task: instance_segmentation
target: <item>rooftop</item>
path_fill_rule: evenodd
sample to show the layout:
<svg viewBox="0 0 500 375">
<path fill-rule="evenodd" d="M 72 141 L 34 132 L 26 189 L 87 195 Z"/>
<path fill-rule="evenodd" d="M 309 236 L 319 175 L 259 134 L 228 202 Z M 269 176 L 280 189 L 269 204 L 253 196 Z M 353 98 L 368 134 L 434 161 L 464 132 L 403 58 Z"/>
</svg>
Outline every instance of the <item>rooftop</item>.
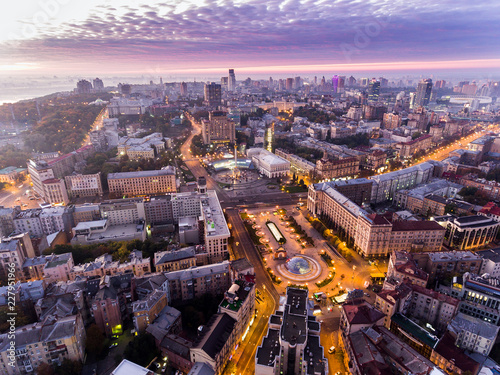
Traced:
<svg viewBox="0 0 500 375">
<path fill-rule="evenodd" d="M 397 313 L 392 316 L 391 321 L 398 325 L 404 332 L 411 335 L 415 339 L 427 345 L 432 348 L 434 348 L 438 341 L 437 337 L 431 334 L 405 316 L 399 313 Z"/>
<path fill-rule="evenodd" d="M 229 267 L 230 263 L 228 260 L 219 263 L 196 267 L 192 267 L 188 269 L 184 270 L 175 271 L 167 272 L 163 274 L 168 280 L 189 280 L 201 277 L 205 277 L 213 275 L 213 274 L 229 272 Z"/>
<path fill-rule="evenodd" d="M 500 327 L 493 324 L 487 322 L 479 318 L 477 318 L 458 312 L 448 326 L 448 330 L 454 332 L 458 335 L 464 331 L 471 332 L 471 333 L 491 340 L 495 340 L 499 331 Z"/>
<path fill-rule="evenodd" d="M 275 367 L 276 357 L 280 354 L 280 349 L 279 330 L 270 328 L 267 333 L 267 336 L 262 340 L 262 344 L 257 350 L 256 356 L 258 365 L 262 365 L 271 367 Z"/>
<path fill-rule="evenodd" d="M 226 343 L 233 329 L 236 322 L 232 317 L 225 313 L 221 314 L 214 314 L 203 330 L 204 331 L 200 333 L 195 347 L 200 348 L 209 356 L 214 359 L 215 359 L 217 355 L 222 349 Z"/>
<path fill-rule="evenodd" d="M 196 253 L 195 247 L 194 246 L 190 247 L 184 248 L 178 250 L 172 251 L 167 251 L 159 252 L 155 253 L 155 266 L 161 264 L 195 257 Z"/>
<path fill-rule="evenodd" d="M 159 170 L 140 171 L 130 172 L 124 172 L 112 173 L 108 174 L 108 180 L 113 179 L 122 179 L 142 177 L 155 177 L 169 175 L 176 175 L 171 170 L 163 169 Z"/>
<path fill-rule="evenodd" d="M 447 331 L 442 338 L 438 342 L 434 349 L 436 353 L 437 353 L 448 361 L 452 363 L 463 371 L 469 371 L 473 374 L 477 374 L 480 368 L 479 364 L 471 358 L 465 354 L 464 350 L 458 348 L 455 344 L 455 340 L 452 335 Z"/>
<path fill-rule="evenodd" d="M 393 221 L 392 231 L 425 231 L 436 230 L 445 231 L 445 229 L 435 221 Z"/>
<path fill-rule="evenodd" d="M 111 372 L 111 375 L 153 375 L 154 373 L 155 372 L 149 370 L 130 361 L 125 359 L 123 359 L 121 363 Z"/>
<path fill-rule="evenodd" d="M 370 304 L 364 301 L 360 303 L 357 301 L 355 302 L 348 302 L 343 304 L 342 308 L 348 321 L 350 325 L 359 324 L 370 324 L 375 323 L 386 316 L 380 311 Z"/>
</svg>

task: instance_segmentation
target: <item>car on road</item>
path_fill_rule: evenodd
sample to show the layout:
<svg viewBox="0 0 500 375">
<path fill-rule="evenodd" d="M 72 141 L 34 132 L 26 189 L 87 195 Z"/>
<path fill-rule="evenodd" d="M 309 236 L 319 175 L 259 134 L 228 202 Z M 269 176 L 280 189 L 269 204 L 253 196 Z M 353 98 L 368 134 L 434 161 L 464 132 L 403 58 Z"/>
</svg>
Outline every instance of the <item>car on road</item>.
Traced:
<svg viewBox="0 0 500 375">
<path fill-rule="evenodd" d="M 118 344 L 119 343 L 116 342 L 112 343 L 109 347 L 109 349 L 113 349 L 111 348 L 118 346 Z"/>
<path fill-rule="evenodd" d="M 328 351 L 329 354 L 331 354 L 335 353 L 336 350 L 335 346 L 331 346 Z"/>
</svg>

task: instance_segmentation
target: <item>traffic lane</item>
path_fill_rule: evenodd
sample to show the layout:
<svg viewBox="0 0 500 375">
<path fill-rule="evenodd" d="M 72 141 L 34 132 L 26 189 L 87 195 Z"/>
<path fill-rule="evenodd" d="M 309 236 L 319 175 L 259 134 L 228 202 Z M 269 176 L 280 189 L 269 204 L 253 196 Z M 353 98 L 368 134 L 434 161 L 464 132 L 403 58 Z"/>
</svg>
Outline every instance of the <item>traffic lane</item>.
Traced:
<svg viewBox="0 0 500 375">
<path fill-rule="evenodd" d="M 254 364 L 255 352 L 262 341 L 262 337 L 266 334 L 267 330 L 268 317 L 275 311 L 279 297 L 263 266 L 261 259 L 245 227 L 237 210 L 227 210 L 228 218 L 232 225 L 235 241 L 239 242 L 238 249 L 239 254 L 243 253 L 247 260 L 254 266 L 256 277 L 256 285 L 263 295 L 266 303 L 257 323 L 257 327 L 247 344 L 247 348 L 242 355 L 238 363 L 238 372 L 252 374 L 254 371 Z"/>
</svg>

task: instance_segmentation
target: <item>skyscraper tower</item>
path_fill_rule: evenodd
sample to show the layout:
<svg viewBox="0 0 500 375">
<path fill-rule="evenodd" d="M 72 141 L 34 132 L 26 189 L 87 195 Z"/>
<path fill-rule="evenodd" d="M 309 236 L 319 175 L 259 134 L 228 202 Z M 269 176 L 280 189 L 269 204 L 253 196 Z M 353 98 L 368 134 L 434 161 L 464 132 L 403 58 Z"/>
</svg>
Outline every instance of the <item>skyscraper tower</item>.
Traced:
<svg viewBox="0 0 500 375">
<path fill-rule="evenodd" d="M 334 94 L 338 92 L 339 81 L 339 77 L 338 75 L 334 75 L 332 79 L 332 91 Z"/>
<path fill-rule="evenodd" d="M 236 86 L 236 80 L 235 76 L 234 69 L 229 69 L 228 86 L 228 90 L 229 92 L 233 92 L 235 90 Z"/>
<path fill-rule="evenodd" d="M 205 84 L 204 89 L 204 99 L 206 104 L 210 106 L 214 106 L 215 107 L 220 105 L 221 103 L 221 85 L 213 82 L 209 84 Z"/>
<path fill-rule="evenodd" d="M 188 92 L 187 89 L 187 83 L 185 82 L 181 82 L 180 87 L 180 95 L 185 97 L 185 95 L 186 97 Z"/>
<path fill-rule="evenodd" d="M 368 87 L 368 100 L 374 101 L 378 101 L 379 96 L 380 92 L 380 82 L 374 79 L 370 81 Z"/>
<path fill-rule="evenodd" d="M 433 86 L 432 79 L 428 78 L 430 79 L 425 79 L 419 82 L 417 88 L 416 96 L 415 101 L 415 106 L 427 106 L 430 100 L 432 88 Z"/>
</svg>

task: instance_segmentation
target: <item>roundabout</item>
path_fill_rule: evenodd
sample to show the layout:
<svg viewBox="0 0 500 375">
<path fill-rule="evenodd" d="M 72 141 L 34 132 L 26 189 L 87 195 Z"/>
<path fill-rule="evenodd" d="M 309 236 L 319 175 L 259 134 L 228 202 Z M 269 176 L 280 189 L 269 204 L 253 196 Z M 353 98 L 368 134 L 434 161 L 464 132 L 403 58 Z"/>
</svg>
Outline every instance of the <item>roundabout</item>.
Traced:
<svg viewBox="0 0 500 375">
<path fill-rule="evenodd" d="M 287 280 L 299 283 L 302 283 L 315 280 L 319 278 L 322 272 L 320 265 L 316 260 L 308 256 L 302 255 L 297 255 L 287 260 L 286 263 L 278 264 L 277 269 L 278 273 Z"/>
</svg>

